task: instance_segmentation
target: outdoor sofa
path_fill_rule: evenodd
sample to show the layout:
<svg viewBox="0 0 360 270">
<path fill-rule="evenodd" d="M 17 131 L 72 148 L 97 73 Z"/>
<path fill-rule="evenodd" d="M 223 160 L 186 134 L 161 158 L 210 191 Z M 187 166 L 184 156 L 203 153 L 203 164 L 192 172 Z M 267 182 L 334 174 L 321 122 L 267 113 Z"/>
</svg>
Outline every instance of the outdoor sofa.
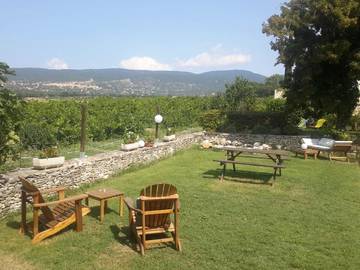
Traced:
<svg viewBox="0 0 360 270">
<path fill-rule="evenodd" d="M 323 152 L 327 153 L 330 160 L 335 159 L 344 159 L 347 161 L 349 161 L 347 154 L 351 149 L 352 145 L 352 141 L 337 141 L 332 139 L 326 138 L 317 139 L 307 138 L 302 138 L 302 143 L 301 147 L 304 149 L 314 149 L 320 151 L 318 152 Z M 341 156 L 335 156 L 334 153 L 342 153 L 345 155 Z"/>
</svg>

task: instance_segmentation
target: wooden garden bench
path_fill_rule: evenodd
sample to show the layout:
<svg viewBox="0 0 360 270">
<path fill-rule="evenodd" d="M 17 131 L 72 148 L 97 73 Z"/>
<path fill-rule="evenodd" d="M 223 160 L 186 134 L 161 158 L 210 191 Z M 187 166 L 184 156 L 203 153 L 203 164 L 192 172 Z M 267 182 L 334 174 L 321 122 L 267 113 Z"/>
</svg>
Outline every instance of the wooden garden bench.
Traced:
<svg viewBox="0 0 360 270">
<path fill-rule="evenodd" d="M 284 165 L 280 164 L 275 164 L 277 163 L 271 164 L 262 164 L 258 163 L 246 162 L 231 160 L 214 160 L 212 161 L 219 162 L 221 166 L 223 166 L 222 174 L 221 175 L 219 179 L 219 180 L 223 181 L 224 179 L 226 169 L 226 165 L 228 164 L 232 164 L 233 166 L 233 170 L 235 170 L 235 164 L 251 166 L 263 167 L 272 168 L 274 169 L 273 177 L 273 181 L 271 184 L 271 186 L 276 179 L 277 171 L 279 171 L 279 176 L 281 176 L 281 169 L 287 168 Z"/>
</svg>

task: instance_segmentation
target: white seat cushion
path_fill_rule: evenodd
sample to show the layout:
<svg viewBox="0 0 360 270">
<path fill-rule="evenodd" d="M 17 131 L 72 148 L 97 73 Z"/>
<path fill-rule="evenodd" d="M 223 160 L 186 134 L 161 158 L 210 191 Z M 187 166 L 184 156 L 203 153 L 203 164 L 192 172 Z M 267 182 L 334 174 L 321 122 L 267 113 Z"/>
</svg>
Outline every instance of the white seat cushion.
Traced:
<svg viewBox="0 0 360 270">
<path fill-rule="evenodd" d="M 327 150 L 330 150 L 331 148 L 331 147 L 320 145 L 310 145 L 309 148 L 320 150 L 325 150 L 323 151 Z"/>
<path fill-rule="evenodd" d="M 323 146 L 330 148 L 333 147 L 335 141 L 331 139 L 327 138 L 321 138 L 318 144 L 318 145 Z"/>
<path fill-rule="evenodd" d="M 307 145 L 309 146 L 313 145 L 317 145 L 319 143 L 319 139 L 306 138 L 302 138 L 302 143 Z"/>
</svg>

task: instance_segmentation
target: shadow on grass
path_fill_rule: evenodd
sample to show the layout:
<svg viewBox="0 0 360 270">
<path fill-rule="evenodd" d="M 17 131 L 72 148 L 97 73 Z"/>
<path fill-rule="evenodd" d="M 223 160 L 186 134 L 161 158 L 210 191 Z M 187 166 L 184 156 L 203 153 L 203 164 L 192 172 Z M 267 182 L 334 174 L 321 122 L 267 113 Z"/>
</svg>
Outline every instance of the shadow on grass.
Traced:
<svg viewBox="0 0 360 270">
<path fill-rule="evenodd" d="M 100 206 L 98 205 L 99 206 L 94 205 L 90 205 L 91 211 L 88 215 L 97 220 L 100 220 Z M 112 212 L 118 215 L 119 213 L 119 212 L 109 207 L 107 207 L 104 212 L 104 215 L 105 215 Z M 105 220 L 106 216 L 104 216 L 104 218 Z"/>
<path fill-rule="evenodd" d="M 30 238 L 31 239 L 33 239 L 32 226 L 33 225 L 29 224 L 27 226 L 27 230 L 24 231 L 20 233 L 20 231 L 21 223 L 17 221 L 10 221 L 6 223 L 7 227 L 8 227 L 19 232 L 19 234 Z M 47 239 L 51 239 L 63 233 L 65 233 L 69 231 L 75 230 L 76 224 L 74 223 L 64 228 L 58 232 L 45 238 L 43 241 Z M 39 233 L 44 231 L 48 229 L 41 224 L 39 222 Z M 29 222 L 29 220 L 26 221 Z"/>
<path fill-rule="evenodd" d="M 13 221 L 9 221 L 6 223 L 7 227 L 12 228 L 10 229 L 20 230 L 20 223 L 21 222 L 17 221 L 11 220 Z"/>
<path fill-rule="evenodd" d="M 118 241 L 121 244 L 127 246 L 133 250 L 139 253 L 140 253 L 140 249 L 138 246 L 137 239 L 136 241 L 136 236 L 133 235 L 129 226 L 119 228 L 117 225 L 112 225 L 111 224 L 110 229 L 114 236 L 114 239 Z M 171 247 L 175 249 L 176 249 L 175 244 L 176 243 L 161 243 L 161 244 L 149 246 L 147 249 L 161 249 Z M 158 235 L 164 237 L 164 234 L 153 234 L 155 235 L 150 235 L 146 236 L 147 240 L 152 239 L 156 239 Z"/>
<path fill-rule="evenodd" d="M 273 181 L 273 173 L 260 172 L 254 171 L 238 170 L 234 172 L 233 170 L 226 170 L 224 180 L 227 180 L 237 182 L 255 184 L 265 184 L 272 185 Z M 208 178 L 219 179 L 220 176 L 222 172 L 221 168 L 216 170 L 209 170 L 203 173 L 203 178 Z"/>
</svg>

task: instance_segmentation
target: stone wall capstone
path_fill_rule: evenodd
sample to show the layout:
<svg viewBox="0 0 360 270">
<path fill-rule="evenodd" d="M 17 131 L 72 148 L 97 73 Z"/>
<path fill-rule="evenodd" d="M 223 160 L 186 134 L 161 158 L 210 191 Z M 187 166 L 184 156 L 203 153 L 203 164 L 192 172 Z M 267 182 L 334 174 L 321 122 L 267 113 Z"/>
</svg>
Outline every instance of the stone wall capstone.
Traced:
<svg viewBox="0 0 360 270">
<path fill-rule="evenodd" d="M 20 197 L 20 191 L 21 185 L 18 179 L 19 175 L 33 182 L 40 189 L 44 189 L 62 186 L 69 188 L 76 188 L 85 183 L 91 183 L 100 179 L 107 179 L 108 177 L 135 165 L 147 164 L 162 158 L 173 155 L 176 151 L 190 147 L 195 143 L 198 143 L 203 137 L 203 132 L 188 134 L 179 136 L 175 141 L 160 143 L 157 147 L 143 148 L 128 152 L 118 151 L 113 151 L 96 155 L 82 159 L 74 159 L 66 161 L 62 167 L 43 170 L 36 170 L 29 168 L 22 169 L 4 174 L 0 174 L 0 218 L 11 212 L 19 210 L 21 206 Z"/>
</svg>

